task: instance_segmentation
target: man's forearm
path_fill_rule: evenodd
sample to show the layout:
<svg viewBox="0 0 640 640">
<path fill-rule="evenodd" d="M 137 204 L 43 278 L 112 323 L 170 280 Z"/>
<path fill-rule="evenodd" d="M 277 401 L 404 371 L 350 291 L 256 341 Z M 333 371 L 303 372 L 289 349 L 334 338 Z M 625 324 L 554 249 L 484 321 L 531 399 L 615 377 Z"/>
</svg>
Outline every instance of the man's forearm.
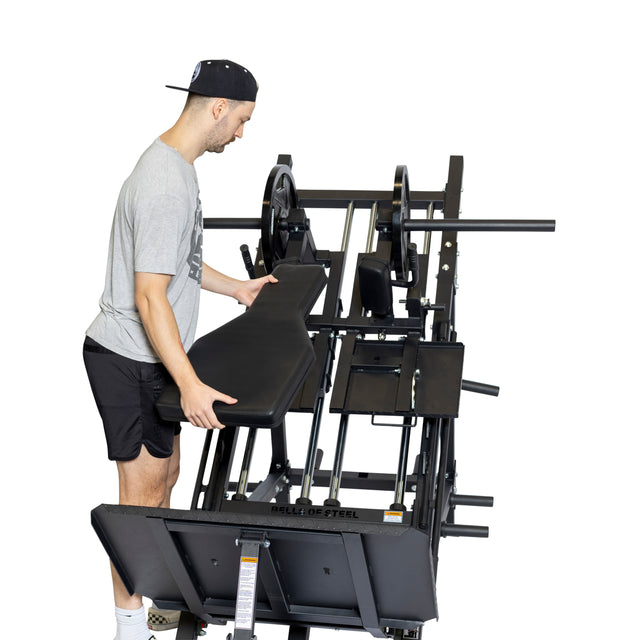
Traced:
<svg viewBox="0 0 640 640">
<path fill-rule="evenodd" d="M 159 295 L 159 291 L 151 289 L 151 293 L 140 293 L 135 296 L 141 318 L 151 344 L 173 378 L 180 391 L 182 409 L 187 420 L 196 426 L 204 428 L 221 428 L 225 425 L 220 423 L 213 409 L 214 402 L 219 401 L 229 404 L 237 403 L 237 400 L 206 385 L 198 378 L 183 348 L 173 311 L 165 295 Z"/>
<path fill-rule="evenodd" d="M 174 314 L 166 296 L 145 294 L 136 295 L 136 302 L 143 325 L 154 350 L 167 369 L 179 388 L 197 383 L 198 379 L 188 358 L 183 347 Z"/>
<path fill-rule="evenodd" d="M 206 290 L 229 296 L 248 307 L 252 304 L 254 300 L 264 285 L 268 283 L 276 283 L 277 279 L 273 275 L 269 275 L 254 279 L 242 281 L 232 278 L 221 273 L 203 263 L 201 287 Z"/>
<path fill-rule="evenodd" d="M 214 269 L 205 263 L 202 264 L 202 275 L 201 288 L 211 292 L 225 295 L 236 298 L 236 293 L 242 281 L 230 277 Z"/>
</svg>

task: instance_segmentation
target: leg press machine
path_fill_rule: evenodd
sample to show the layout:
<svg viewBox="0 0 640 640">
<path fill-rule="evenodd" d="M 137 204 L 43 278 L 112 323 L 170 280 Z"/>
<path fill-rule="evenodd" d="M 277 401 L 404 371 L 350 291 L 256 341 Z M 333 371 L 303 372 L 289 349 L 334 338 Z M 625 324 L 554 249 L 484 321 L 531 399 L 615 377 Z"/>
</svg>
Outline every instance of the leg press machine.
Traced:
<svg viewBox="0 0 640 640">
<path fill-rule="evenodd" d="M 268 179 L 260 218 L 207 218 L 205 229 L 259 230 L 260 239 L 255 260 L 245 244 L 240 248 L 250 278 L 273 273 L 280 283 L 266 286 L 244 314 L 197 340 L 187 355 L 203 382 L 241 399 L 236 405 L 217 404 L 213 407 L 226 429 L 206 434 L 190 509 L 166 509 L 102 504 L 92 511 L 92 524 L 128 591 L 151 598 L 158 607 L 182 610 L 176 640 L 194 640 L 209 625 L 233 624 L 232 640 L 253 640 L 255 622 L 287 625 L 290 640 L 307 640 L 312 627 L 367 631 L 376 638 L 415 639 L 421 636 L 424 623 L 437 617 L 436 583 L 440 538 L 453 536 L 488 537 L 488 528 L 456 523 L 456 506 L 491 507 L 494 498 L 457 493 L 454 436 L 461 391 L 498 396 L 498 387 L 463 379 L 464 345 L 457 340 L 455 313 L 458 232 L 554 231 L 553 220 L 460 220 L 463 157 L 451 157 L 444 191 L 410 191 L 406 166 L 397 166 L 392 191 L 297 190 L 290 156 L 280 156 Z M 364 420 L 398 434 L 397 473 L 369 469 L 343 470 L 349 421 Z M 341 247 L 338 251 L 316 248 L 307 212 L 318 209 L 347 209 Z M 353 218 L 357 208 L 370 211 L 366 250 L 357 256 L 349 307 L 345 309 L 341 296 Z M 288 458 L 286 416 L 293 412 L 310 416 L 309 440 L 304 466 L 293 467 Z M 335 413 L 337 432 L 332 468 L 322 468 L 322 452 L 318 447 L 321 420 Z M 270 434 L 269 470 L 259 482 L 249 479 L 259 429 Z M 339 499 L 342 488 L 393 494 L 393 501 L 372 509 Z M 177 387 L 168 387 L 156 405 L 165 419 L 184 420 Z M 240 432 L 246 431 L 239 476 L 231 477 Z M 429 266 L 438 268 L 434 301 L 426 298 Z M 432 235 L 440 233 L 439 258 L 431 253 Z M 311 489 L 325 491 L 326 499 L 311 498 Z M 411 240 L 411 233 L 421 233 L 421 247 Z M 418 454 L 409 460 L 411 437 Z"/>
</svg>

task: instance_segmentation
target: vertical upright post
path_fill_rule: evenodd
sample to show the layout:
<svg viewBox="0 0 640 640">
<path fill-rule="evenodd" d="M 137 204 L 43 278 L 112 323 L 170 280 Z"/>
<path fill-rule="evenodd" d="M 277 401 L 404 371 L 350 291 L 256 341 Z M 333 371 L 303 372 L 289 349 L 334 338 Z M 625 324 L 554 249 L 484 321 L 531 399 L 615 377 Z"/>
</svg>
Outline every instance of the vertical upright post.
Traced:
<svg viewBox="0 0 640 640">
<path fill-rule="evenodd" d="M 286 431 L 285 420 L 281 424 L 271 429 L 271 438 L 272 456 L 269 473 L 283 472 L 288 473 L 289 465 L 287 450 Z M 288 479 L 282 484 L 281 491 L 276 494 L 276 502 L 281 503 L 288 503 L 290 493 Z"/>
<path fill-rule="evenodd" d="M 330 480 L 330 489 L 329 498 L 324 501 L 325 506 L 341 506 L 337 498 L 341 480 L 344 453 L 346 438 L 349 416 L 348 414 L 342 414 L 340 420 L 338 435 L 332 472 Z"/>
<path fill-rule="evenodd" d="M 433 536 L 432 543 L 432 547 L 434 574 L 437 576 L 439 545 L 441 535 L 442 517 L 442 511 L 444 502 L 446 483 L 446 473 L 448 461 L 448 452 L 452 419 L 444 419 L 441 434 L 440 456 L 437 483 L 437 489 L 435 506 Z"/>
<path fill-rule="evenodd" d="M 437 421 L 433 418 L 423 418 L 419 458 L 417 468 L 415 503 L 413 509 L 412 523 L 414 527 L 429 531 L 429 513 L 432 505 L 431 492 L 431 479 L 433 463 L 432 461 L 436 454 L 436 447 L 434 443 Z"/>
<path fill-rule="evenodd" d="M 288 640 L 309 640 L 310 628 L 296 625 L 291 625 L 289 631 Z"/>
<path fill-rule="evenodd" d="M 348 206 L 345 220 L 345 224 L 341 246 L 341 252 L 344 253 L 346 252 L 349 244 L 354 211 L 355 206 L 353 201 L 351 201 Z"/>
<path fill-rule="evenodd" d="M 209 455 L 213 432 L 213 430 L 207 430 L 199 467 L 197 474 L 193 495 L 192 496 L 191 509 L 197 509 L 199 499 L 200 495 L 205 489 L 202 483 L 203 483 L 204 474 Z"/>
<path fill-rule="evenodd" d="M 310 435 L 306 461 L 302 479 L 302 488 L 301 495 L 296 501 L 297 504 L 311 504 L 309 497 L 310 491 L 312 484 L 318 445 L 319 434 L 321 418 L 324 400 L 324 396 L 319 396 L 316 401 Z"/>
<path fill-rule="evenodd" d="M 206 490 L 203 502 L 203 510 L 217 511 L 219 510 L 226 495 L 231 468 L 231 464 L 234 455 L 237 438 L 237 428 L 229 426 L 218 432 L 218 438 L 216 448 L 213 459 L 209 483 Z"/>
<path fill-rule="evenodd" d="M 444 305 L 444 310 L 435 312 L 433 318 L 433 324 L 432 341 L 437 342 L 447 342 L 451 340 L 454 327 L 454 307 L 455 281 L 457 269 L 457 232 L 453 231 L 442 232 L 439 264 L 437 273 L 438 283 L 436 293 L 436 305 Z M 450 161 L 448 179 L 445 194 L 443 211 L 445 220 L 455 220 L 459 218 L 462 185 L 463 165 L 463 158 L 459 156 L 451 156 Z"/>
<path fill-rule="evenodd" d="M 405 511 L 404 499 L 406 480 L 409 445 L 411 429 L 411 417 L 405 417 L 403 421 L 401 444 L 398 465 L 398 470 L 396 475 L 394 497 L 394 502 L 390 507 L 391 510 L 398 511 Z"/>
<path fill-rule="evenodd" d="M 431 231 L 426 231 L 425 233 L 423 249 L 423 254 L 427 255 L 430 253 L 431 235 Z M 433 219 L 434 206 L 432 201 L 428 206 L 427 213 L 427 220 Z"/>
<path fill-rule="evenodd" d="M 374 202 L 372 206 L 370 215 L 366 248 L 364 253 L 371 253 L 372 251 L 375 231 L 376 221 L 377 221 L 378 203 Z"/>
<path fill-rule="evenodd" d="M 246 492 L 248 481 L 249 468 L 250 468 L 255 443 L 257 428 L 255 427 L 250 427 L 248 432 L 244 455 L 239 479 L 236 492 L 233 497 L 234 500 L 247 500 Z"/>
</svg>

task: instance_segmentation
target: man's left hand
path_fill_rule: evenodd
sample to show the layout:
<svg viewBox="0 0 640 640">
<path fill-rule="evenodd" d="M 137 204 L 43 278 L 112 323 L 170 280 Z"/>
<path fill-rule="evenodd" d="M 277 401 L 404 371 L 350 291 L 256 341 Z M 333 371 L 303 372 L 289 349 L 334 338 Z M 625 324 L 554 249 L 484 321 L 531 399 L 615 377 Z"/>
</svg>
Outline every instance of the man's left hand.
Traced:
<svg viewBox="0 0 640 640">
<path fill-rule="evenodd" d="M 253 302 L 264 285 L 268 283 L 276 283 L 279 281 L 272 275 L 268 275 L 263 277 L 246 281 L 243 281 L 236 291 L 234 296 L 238 301 L 240 303 L 250 307 Z"/>
</svg>

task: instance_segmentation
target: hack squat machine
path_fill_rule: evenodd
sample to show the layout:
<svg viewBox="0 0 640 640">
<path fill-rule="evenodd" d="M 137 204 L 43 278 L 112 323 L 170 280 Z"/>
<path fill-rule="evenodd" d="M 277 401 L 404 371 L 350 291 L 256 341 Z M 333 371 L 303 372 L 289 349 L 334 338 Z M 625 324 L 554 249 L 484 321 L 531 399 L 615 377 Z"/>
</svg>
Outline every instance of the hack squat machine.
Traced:
<svg viewBox="0 0 640 640">
<path fill-rule="evenodd" d="M 216 414 L 227 427 L 219 432 L 212 451 L 213 431 L 207 431 L 190 510 L 101 505 L 92 511 L 92 524 L 128 590 L 151 598 L 159 608 L 182 610 L 176 640 L 194 640 L 210 624 L 234 623 L 233 640 L 252 640 L 255 621 L 288 625 L 290 640 L 308 640 L 310 627 L 369 631 L 375 638 L 419 639 L 424 622 L 437 617 L 436 580 L 440 539 L 449 536 L 488 537 L 488 528 L 455 523 L 457 505 L 491 507 L 493 498 L 456 493 L 454 435 L 461 390 L 497 396 L 498 387 L 462 379 L 464 345 L 458 342 L 454 323 L 458 231 L 554 231 L 554 220 L 465 220 L 459 218 L 464 158 L 452 155 L 444 191 L 410 191 L 406 166 L 397 167 L 392 191 L 296 190 L 290 156 L 280 156 L 267 181 L 261 218 L 205 218 L 206 229 L 260 229 L 260 241 L 254 262 L 245 244 L 240 248 L 251 278 L 274 272 L 280 283 L 266 286 L 248 311 L 198 340 L 188 354 L 202 381 L 240 399 L 236 405 L 215 405 Z M 342 471 L 349 420 L 355 414 L 369 416 L 372 423 L 397 430 L 399 445 L 397 474 L 369 470 Z M 354 210 L 370 209 L 366 251 L 358 255 L 348 313 L 344 314 L 341 293 Z M 307 214 L 308 209 L 347 209 L 340 251 L 316 248 Z M 304 468 L 293 468 L 288 460 L 285 416 L 289 411 L 311 414 L 311 426 Z M 322 469 L 318 439 L 325 400 L 330 391 L 329 412 L 340 416 L 332 470 Z M 393 502 L 378 509 L 340 503 L 340 489 L 393 491 Z M 260 482 L 248 482 L 258 429 L 270 430 L 270 470 Z M 425 298 L 432 233 L 441 232 L 435 301 Z M 176 387 L 167 388 L 156 404 L 163 418 L 184 420 Z M 230 478 L 240 430 L 247 430 L 238 480 Z M 415 460 L 409 461 L 409 441 L 416 430 L 420 448 Z M 312 502 L 311 487 L 326 487 L 326 500 Z M 421 250 L 411 240 L 411 232 L 425 232 Z M 394 297 L 394 288 L 403 289 L 401 301 Z M 430 340 L 425 338 L 428 316 L 431 329 Z"/>
</svg>

